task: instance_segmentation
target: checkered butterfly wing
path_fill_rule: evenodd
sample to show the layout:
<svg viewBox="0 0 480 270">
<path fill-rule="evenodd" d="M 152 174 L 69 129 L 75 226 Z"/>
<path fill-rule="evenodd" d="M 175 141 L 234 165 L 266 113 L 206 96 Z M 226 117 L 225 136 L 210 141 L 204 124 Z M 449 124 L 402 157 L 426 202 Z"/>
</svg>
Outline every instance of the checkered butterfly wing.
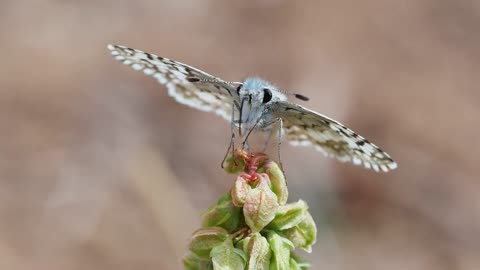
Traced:
<svg viewBox="0 0 480 270">
<path fill-rule="evenodd" d="M 372 168 L 376 171 L 381 170 L 385 172 L 396 168 L 397 164 L 391 159 L 389 155 L 350 129 L 338 122 L 299 105 L 286 102 L 279 102 L 273 112 L 274 116 L 282 118 L 285 135 L 288 140 L 294 145 L 301 145 L 305 146 L 312 145 L 318 150 L 329 156 L 335 157 L 339 160 L 344 162 L 349 161 L 357 165 L 363 165 L 367 168 Z"/>
<path fill-rule="evenodd" d="M 234 100 L 238 98 L 236 89 L 240 83 L 236 83 L 226 82 L 214 76 L 193 67 L 159 56 L 138 50 L 118 45 L 108 45 L 108 48 L 116 59 L 136 70 L 143 71 L 146 75 L 150 75 L 157 79 L 160 84 L 165 85 L 170 96 L 180 103 L 190 106 L 203 111 L 212 111 L 230 121 L 232 112 L 232 105 Z"/>
</svg>

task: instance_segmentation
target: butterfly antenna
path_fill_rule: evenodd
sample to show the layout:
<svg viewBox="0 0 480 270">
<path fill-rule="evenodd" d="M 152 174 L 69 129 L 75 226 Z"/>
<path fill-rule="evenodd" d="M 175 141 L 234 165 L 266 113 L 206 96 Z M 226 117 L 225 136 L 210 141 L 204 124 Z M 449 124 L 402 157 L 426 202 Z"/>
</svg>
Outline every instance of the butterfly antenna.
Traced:
<svg viewBox="0 0 480 270">
<path fill-rule="evenodd" d="M 303 101 L 309 101 L 309 98 L 303 95 L 299 94 L 291 94 L 293 95 L 298 99 L 302 100 Z"/>
<path fill-rule="evenodd" d="M 309 101 L 309 98 L 308 97 L 301 94 L 295 93 L 291 93 L 284 91 L 279 91 L 288 96 L 293 96 L 298 99 L 304 101 Z"/>
</svg>

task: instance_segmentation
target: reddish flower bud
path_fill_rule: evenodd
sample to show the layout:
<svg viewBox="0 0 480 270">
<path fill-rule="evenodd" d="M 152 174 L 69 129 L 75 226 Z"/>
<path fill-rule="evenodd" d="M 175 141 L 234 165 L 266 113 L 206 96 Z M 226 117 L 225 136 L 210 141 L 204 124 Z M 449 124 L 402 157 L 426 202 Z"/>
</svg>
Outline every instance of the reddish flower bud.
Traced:
<svg viewBox="0 0 480 270">
<path fill-rule="evenodd" d="M 268 175 L 264 174 L 259 174 L 257 182 L 256 187 L 251 190 L 247 195 L 243 209 L 245 220 L 247 224 L 253 232 L 259 232 L 267 225 L 272 221 L 279 206 L 278 202 L 277 197 L 270 188 L 269 183 Z"/>
<path fill-rule="evenodd" d="M 231 190 L 231 195 L 233 204 L 238 207 L 242 207 L 244 204 L 246 200 L 247 196 L 251 189 L 251 188 L 247 181 L 244 177 L 240 176 L 238 176 Z"/>
</svg>

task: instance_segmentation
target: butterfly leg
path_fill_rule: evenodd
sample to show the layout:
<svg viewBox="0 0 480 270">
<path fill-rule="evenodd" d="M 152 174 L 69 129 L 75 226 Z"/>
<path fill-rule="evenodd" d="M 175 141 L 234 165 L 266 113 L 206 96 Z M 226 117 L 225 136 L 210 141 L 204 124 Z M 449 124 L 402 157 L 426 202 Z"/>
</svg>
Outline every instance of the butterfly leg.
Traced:
<svg viewBox="0 0 480 270">
<path fill-rule="evenodd" d="M 267 132 L 268 132 L 268 136 L 267 134 L 266 139 L 262 149 L 262 152 L 265 152 L 267 149 L 270 141 L 272 137 L 274 132 L 274 128 L 269 128 Z"/>
<path fill-rule="evenodd" d="M 235 129 L 234 114 L 234 110 L 232 110 L 231 125 L 231 136 L 229 146 L 227 149 L 226 153 L 221 163 L 221 167 L 223 170 L 225 161 L 227 158 L 229 153 L 232 152 L 233 155 L 235 151 Z M 234 157 L 233 161 L 235 165 L 236 167 L 237 165 L 237 164 Z"/>
<path fill-rule="evenodd" d="M 280 167 L 283 171 L 283 165 L 281 161 L 281 151 L 280 146 L 282 142 L 283 121 L 282 118 L 277 118 L 273 121 L 276 122 L 278 122 L 278 129 L 277 146 L 277 150 L 278 160 Z"/>
<path fill-rule="evenodd" d="M 259 123 L 261 119 L 260 116 L 256 122 L 255 122 L 254 126 L 250 129 L 245 138 L 242 144 L 242 150 L 246 149 L 245 148 L 246 145 L 248 150 L 248 143 L 247 141 L 249 137 L 252 132 L 257 126 Z"/>
<path fill-rule="evenodd" d="M 282 135 L 283 127 L 283 122 L 282 118 L 276 118 L 271 121 L 264 124 L 263 128 L 271 127 L 268 134 L 266 142 L 265 142 L 263 151 L 266 151 L 268 144 L 271 139 L 274 132 L 278 132 L 277 141 L 277 151 L 278 161 L 280 165 L 281 168 L 283 168 L 281 160 L 280 146 L 282 142 L 282 138 L 283 134 Z"/>
</svg>

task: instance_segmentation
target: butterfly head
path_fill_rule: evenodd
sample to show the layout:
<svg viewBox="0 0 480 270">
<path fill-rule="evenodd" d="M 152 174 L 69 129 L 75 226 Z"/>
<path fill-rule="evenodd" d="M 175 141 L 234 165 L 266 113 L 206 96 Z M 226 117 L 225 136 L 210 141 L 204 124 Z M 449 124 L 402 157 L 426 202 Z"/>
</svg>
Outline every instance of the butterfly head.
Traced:
<svg viewBox="0 0 480 270">
<path fill-rule="evenodd" d="M 273 103 L 280 100 L 286 100 L 285 95 L 280 92 L 271 84 L 267 81 L 256 77 L 247 78 L 238 88 L 237 91 L 240 103 L 239 110 L 240 117 L 239 122 L 241 126 L 247 129 L 253 128 L 261 118 L 267 107 Z"/>
<path fill-rule="evenodd" d="M 256 77 L 250 77 L 252 78 L 247 78 L 239 89 L 238 93 L 240 100 L 244 99 L 248 100 L 252 107 L 259 107 L 263 105 L 268 104 L 272 102 L 282 100 L 286 100 L 286 96 L 277 90 L 277 88 L 267 81 Z"/>
</svg>

